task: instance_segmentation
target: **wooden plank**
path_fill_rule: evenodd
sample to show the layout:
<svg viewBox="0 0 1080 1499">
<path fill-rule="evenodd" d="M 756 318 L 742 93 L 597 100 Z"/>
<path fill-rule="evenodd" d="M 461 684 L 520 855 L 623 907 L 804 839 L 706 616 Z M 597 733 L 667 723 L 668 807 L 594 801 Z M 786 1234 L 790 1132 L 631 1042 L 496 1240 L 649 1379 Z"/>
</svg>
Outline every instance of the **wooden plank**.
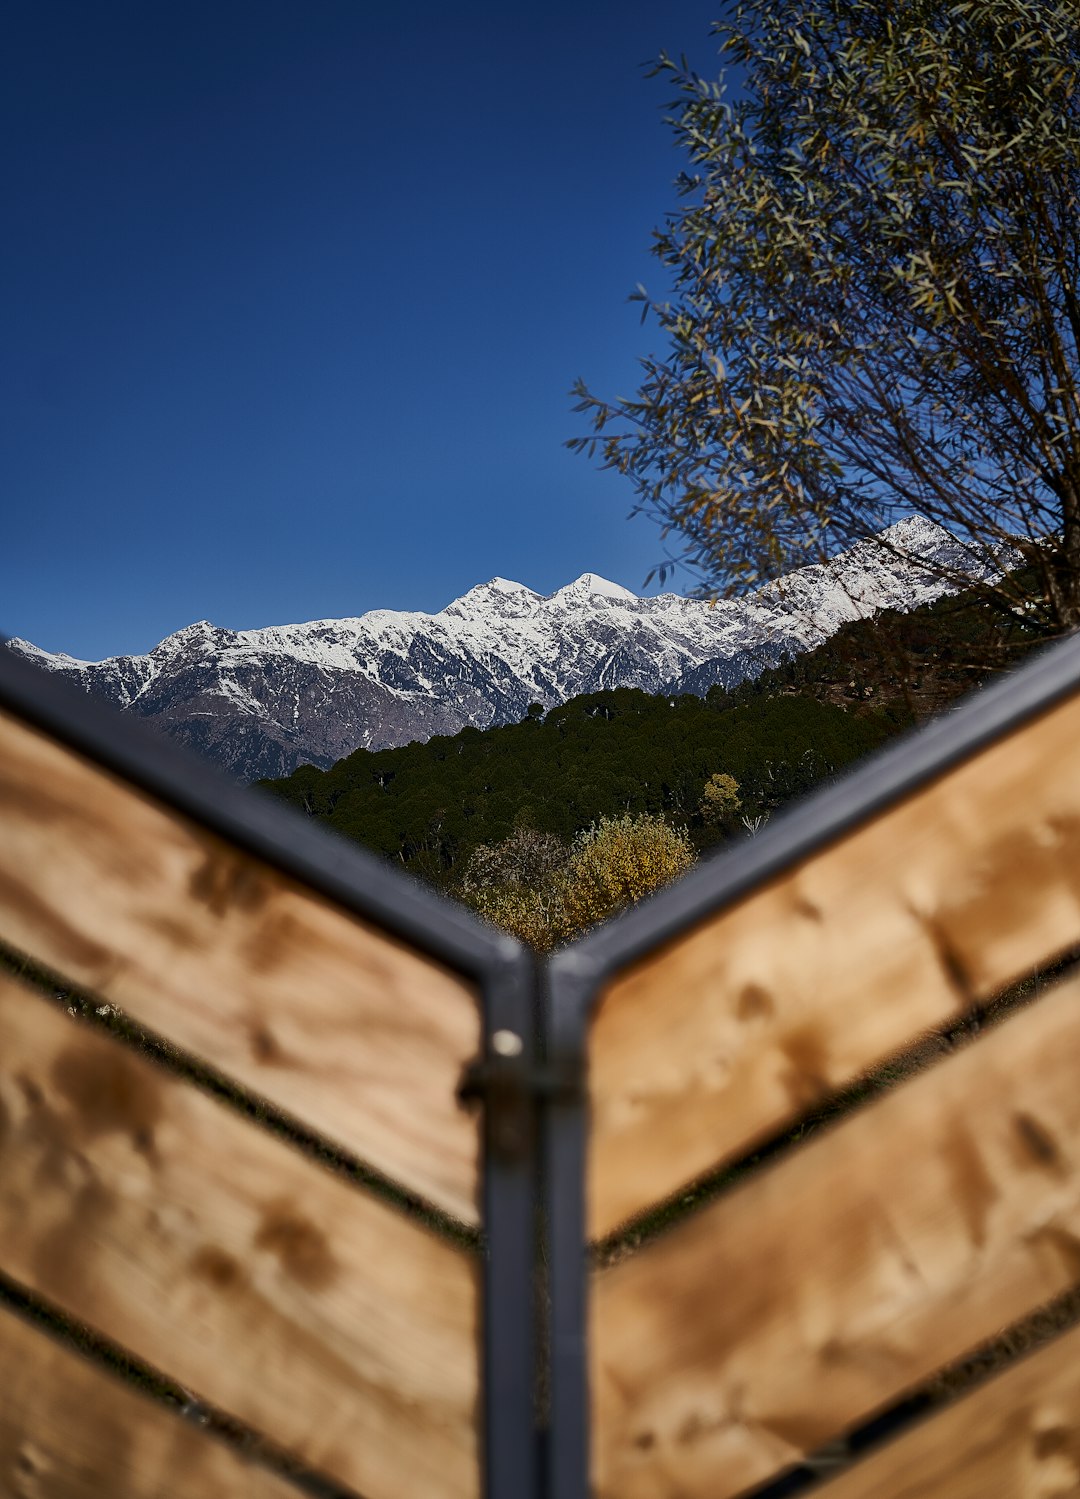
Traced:
<svg viewBox="0 0 1080 1499">
<path fill-rule="evenodd" d="M 476 1421 L 478 1378 L 478 1264 L 475 1256 L 430 1232 L 107 1035 L 95 1032 L 23 986 L 0 980 L 0 1265 L 10 1276 L 168 1374 L 209 1402 L 235 1415 L 372 1499 L 473 1499 L 479 1489 Z"/>
<path fill-rule="evenodd" d="M 0 714 L 0 936 L 109 1000 L 178 1045 L 190 1049 L 440 1207 L 468 1222 L 477 1222 L 478 1124 L 454 1100 L 461 1068 L 480 1048 L 480 1015 L 476 995 L 466 981 L 215 839 L 38 733 Z"/>
<path fill-rule="evenodd" d="M 236 1453 L 187 1421 L 5 1311 L 0 1311 L 0 1492 L 12 1499 L 299 1499 L 298 1489 Z"/>
<path fill-rule="evenodd" d="M 876 1453 L 820 1491 L 823 1499 L 1047 1499 L 1080 1493 L 1080 1330 L 1074 1330 Z"/>
<path fill-rule="evenodd" d="M 651 955 L 611 983 L 602 999 L 590 1041 L 592 1122 L 589 1194 L 590 1233 L 598 1237 L 781 1126 L 827 1092 L 843 1085 L 926 1029 L 937 1026 L 1080 941 L 1080 698 L 1059 706 L 729 910 Z"/>
<path fill-rule="evenodd" d="M 798 1461 L 1018 1318 L 1075 1283 L 1080 1273 L 1080 1092 L 1075 1075 L 1080 1046 L 1080 981 L 1070 980 L 1032 1007 L 777 1163 L 627 1260 L 596 1276 L 592 1299 L 596 1480 L 599 1499 L 654 1499 L 657 1494 L 724 1499 Z"/>
</svg>

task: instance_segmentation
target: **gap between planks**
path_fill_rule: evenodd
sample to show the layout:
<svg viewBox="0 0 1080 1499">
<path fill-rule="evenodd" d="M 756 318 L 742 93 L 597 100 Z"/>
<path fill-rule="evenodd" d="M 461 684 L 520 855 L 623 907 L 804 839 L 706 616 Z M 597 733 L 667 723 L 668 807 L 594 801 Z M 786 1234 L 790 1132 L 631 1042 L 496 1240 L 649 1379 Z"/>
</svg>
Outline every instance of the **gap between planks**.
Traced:
<svg viewBox="0 0 1080 1499">
<path fill-rule="evenodd" d="M 1080 979 L 1072 978 L 971 1045 L 811 1141 L 627 1260 L 593 1277 L 591 1313 L 596 1480 L 598 1499 L 653 1499 L 658 1492 L 726 1499 L 788 1467 L 1080 1279 L 1080 1093 L 1075 1084 L 1075 1058 L 1080 1052 Z"/>
<path fill-rule="evenodd" d="M 1080 942 L 1080 697 L 1056 707 L 735 905 L 671 942 L 611 981 L 603 992 L 589 1038 L 591 1128 L 588 1177 L 589 1234 L 596 1239 L 771 1135 L 827 1095 L 849 1084 L 882 1060 Z"/>
<path fill-rule="evenodd" d="M 480 1049 L 479 997 L 466 980 L 241 853 L 7 714 L 0 714 L 0 937 L 111 1002 L 164 1038 L 195 1054 L 467 1225 L 477 1224 L 478 1122 L 458 1105 L 455 1094 L 462 1068 Z"/>
<path fill-rule="evenodd" d="M 239 1499 L 299 1499 L 300 1490 L 245 1458 L 167 1408 L 139 1392 L 0 1307 L 0 1492 L 21 1499 L 63 1495 L 63 1499 Z"/>
<path fill-rule="evenodd" d="M 5 976 L 0 990 L 0 1266 L 17 1281 L 244 1423 L 262 1430 L 305 1462 L 375 1499 L 474 1499 L 478 1491 L 478 1264 L 474 1255 L 443 1240 L 110 1037 L 73 1021 L 46 999 Z"/>
</svg>

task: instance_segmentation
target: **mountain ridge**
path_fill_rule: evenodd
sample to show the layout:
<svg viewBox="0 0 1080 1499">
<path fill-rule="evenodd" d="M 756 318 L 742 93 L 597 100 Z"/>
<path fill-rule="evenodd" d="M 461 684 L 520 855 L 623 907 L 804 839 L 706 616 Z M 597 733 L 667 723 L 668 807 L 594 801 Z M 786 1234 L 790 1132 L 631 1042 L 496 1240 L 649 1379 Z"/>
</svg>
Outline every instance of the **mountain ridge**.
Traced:
<svg viewBox="0 0 1080 1499">
<path fill-rule="evenodd" d="M 435 614 L 380 609 L 350 618 L 232 631 L 202 619 L 172 634 L 147 653 L 88 662 L 13 638 L 7 647 L 160 728 L 244 779 L 283 776 L 303 762 L 327 767 L 356 748 L 376 749 L 521 719 L 533 701 L 547 709 L 582 693 L 632 686 L 654 693 L 705 693 L 714 684 L 729 687 L 820 643 L 843 624 L 885 608 L 910 610 L 951 590 L 925 568 L 927 558 L 972 574 L 963 546 L 946 532 L 916 515 L 822 563 L 803 568 L 741 598 L 710 603 L 670 593 L 643 598 L 589 571 L 547 596 L 504 577 L 476 585 Z"/>
</svg>

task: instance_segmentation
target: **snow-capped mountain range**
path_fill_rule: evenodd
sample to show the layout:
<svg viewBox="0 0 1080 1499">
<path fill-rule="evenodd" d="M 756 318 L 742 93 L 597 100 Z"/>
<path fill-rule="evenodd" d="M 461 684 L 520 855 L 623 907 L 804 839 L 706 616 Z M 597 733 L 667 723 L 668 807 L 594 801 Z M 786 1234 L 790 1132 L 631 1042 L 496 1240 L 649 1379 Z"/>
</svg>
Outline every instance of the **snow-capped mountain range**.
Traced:
<svg viewBox="0 0 1080 1499">
<path fill-rule="evenodd" d="M 436 614 L 376 610 L 356 617 L 231 632 L 201 620 L 166 638 L 148 654 L 86 662 L 14 639 L 7 647 L 82 686 L 88 693 L 148 720 L 245 780 L 283 775 L 305 762 L 325 767 L 359 747 L 376 749 L 521 719 L 534 701 L 548 708 L 584 692 L 631 686 L 655 693 L 704 692 L 717 683 L 730 686 L 822 641 L 845 622 L 885 608 L 911 609 L 948 591 L 923 565 L 930 557 L 966 572 L 963 550 L 949 534 L 916 516 L 820 565 L 807 567 L 740 599 L 712 604 L 669 593 L 644 599 L 589 572 L 548 596 L 499 577 L 475 587 Z"/>
</svg>

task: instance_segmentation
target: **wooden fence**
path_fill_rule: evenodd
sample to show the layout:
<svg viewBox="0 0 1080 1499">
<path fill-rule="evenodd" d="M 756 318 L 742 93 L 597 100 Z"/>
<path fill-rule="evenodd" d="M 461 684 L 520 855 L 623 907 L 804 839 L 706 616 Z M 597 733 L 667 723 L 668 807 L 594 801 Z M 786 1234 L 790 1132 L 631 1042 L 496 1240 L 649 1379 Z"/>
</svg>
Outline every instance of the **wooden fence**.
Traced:
<svg viewBox="0 0 1080 1499">
<path fill-rule="evenodd" d="M 343 1495 L 419 1499 L 718 1499 L 822 1484 L 825 1498 L 1004 1495 L 1033 1499 L 1080 1491 L 1080 1330 L 1066 1331 L 917 1422 L 900 1420 L 929 1381 L 1080 1283 L 1080 983 L 1066 961 L 1080 945 L 1080 643 L 1069 642 L 554 959 L 538 974 L 523 950 L 297 817 L 221 780 L 17 662 L 0 662 L 0 936 L 10 956 L 0 986 L 0 1463 L 15 1495 Z M 534 1342 L 533 1269 L 545 1265 L 545 1337 Z M 998 1024 L 970 1025 L 1010 985 L 1018 1001 Z M 814 1478 L 821 1451 L 860 1454 L 831 1479 Z"/>
<path fill-rule="evenodd" d="M 482 1048 L 482 1020 L 522 957 L 516 948 L 358 854 L 202 770 L 13 662 L 4 662 L 0 733 L 0 935 L 10 955 L 0 982 L 0 1275 L 38 1309 L 35 1326 L 0 1309 L 0 1449 L 34 1494 L 152 1495 L 282 1494 L 282 1476 L 243 1464 L 243 1454 L 287 1455 L 304 1477 L 373 1499 L 481 1493 L 480 1390 L 479 1124 L 456 1096 L 463 1070 Z M 211 1432 L 144 1398 L 70 1349 L 82 1327 L 102 1339 L 192 1395 L 195 1409 L 251 1429 L 231 1453 Z M 70 1016 L 72 991 L 93 995 L 91 1025 Z"/>
</svg>

